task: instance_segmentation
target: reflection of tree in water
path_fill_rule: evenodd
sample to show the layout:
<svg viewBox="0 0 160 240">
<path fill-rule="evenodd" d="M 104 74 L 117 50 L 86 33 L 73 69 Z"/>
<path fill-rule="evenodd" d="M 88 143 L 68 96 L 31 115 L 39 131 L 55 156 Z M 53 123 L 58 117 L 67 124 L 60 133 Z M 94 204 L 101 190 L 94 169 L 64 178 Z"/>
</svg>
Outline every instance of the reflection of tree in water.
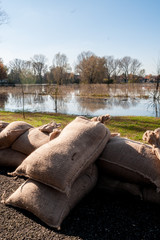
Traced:
<svg viewBox="0 0 160 240">
<path fill-rule="evenodd" d="M 124 109 L 128 109 L 133 106 L 135 106 L 139 103 L 140 99 L 130 98 L 112 98 L 112 107 L 116 106 L 121 107 Z"/>
<path fill-rule="evenodd" d="M 148 105 L 148 109 L 151 109 L 153 112 L 155 117 L 160 117 L 160 99 L 158 98 L 156 99 L 152 98 L 154 99 L 150 99 L 150 101 Z"/>
<path fill-rule="evenodd" d="M 33 102 L 36 103 L 44 103 L 44 97 L 42 95 L 36 94 L 35 93 L 34 97 L 30 95 L 27 95 L 27 99 L 29 102 L 32 98 L 33 100 Z"/>
<path fill-rule="evenodd" d="M 5 103 L 6 101 L 7 103 L 8 98 L 8 94 L 6 93 L 1 93 L 0 96 L 0 108 L 4 109 Z"/>
<path fill-rule="evenodd" d="M 24 90 L 24 92 L 29 94 L 33 94 L 37 93 L 38 94 L 42 94 L 46 93 L 47 85 L 42 85 L 44 84 L 40 85 L 42 84 L 23 84 Z"/>
<path fill-rule="evenodd" d="M 53 109 L 56 113 L 61 112 L 65 113 L 69 112 L 67 110 L 67 97 L 59 96 L 50 96 L 53 100 L 54 106 L 53 104 Z"/>
<path fill-rule="evenodd" d="M 32 105 L 38 103 L 43 103 L 44 101 L 44 99 L 42 95 L 36 94 L 35 95 L 31 94 L 25 94 L 24 97 L 24 106 L 25 104 L 30 105 Z M 23 97 L 22 94 L 11 94 L 11 96 L 14 100 L 16 105 L 18 106 L 22 105 L 23 101 Z"/>
<path fill-rule="evenodd" d="M 128 83 L 126 84 L 84 84 L 80 84 L 79 87 L 79 95 L 84 96 L 107 96 L 107 95 L 111 97 L 140 97 L 149 96 L 150 91 L 153 89 L 153 85 L 151 84 L 146 84 L 140 83 L 142 84 L 136 83 Z"/>
<path fill-rule="evenodd" d="M 93 112 L 100 109 L 105 109 L 106 107 L 106 103 L 105 99 L 101 99 L 89 98 L 77 97 L 76 95 L 76 100 L 79 105 L 78 108 L 80 113 L 81 112 L 85 112 L 87 114 L 88 111 Z"/>
<path fill-rule="evenodd" d="M 79 105 L 79 110 L 80 108 L 81 112 L 86 112 L 87 114 L 87 111 L 93 112 L 102 109 L 111 109 L 115 107 L 121 107 L 125 109 L 127 109 L 131 107 L 131 106 L 135 106 L 139 103 L 140 99 L 130 98 L 115 98 L 97 99 L 93 98 L 87 99 L 89 98 L 76 97 L 76 99 Z"/>
</svg>

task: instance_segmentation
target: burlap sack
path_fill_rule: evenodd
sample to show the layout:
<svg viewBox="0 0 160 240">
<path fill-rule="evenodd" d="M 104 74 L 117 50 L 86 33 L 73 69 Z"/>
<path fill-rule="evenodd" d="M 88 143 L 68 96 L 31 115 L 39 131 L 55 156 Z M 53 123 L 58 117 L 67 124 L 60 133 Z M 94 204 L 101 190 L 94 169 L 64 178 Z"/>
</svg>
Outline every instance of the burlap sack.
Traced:
<svg viewBox="0 0 160 240">
<path fill-rule="evenodd" d="M 122 180 L 126 180 L 127 182 L 131 182 L 141 184 L 153 184 L 157 187 L 158 191 L 160 187 L 160 162 L 157 158 L 152 152 L 152 147 L 148 145 L 134 141 L 125 138 L 117 137 L 113 137 L 109 141 L 104 150 L 100 156 L 97 161 L 98 166 L 100 170 L 112 176 L 117 177 Z"/>
<path fill-rule="evenodd" d="M 110 137 L 110 132 L 102 123 L 98 122 L 94 122 L 82 117 L 78 117 L 70 123 L 64 128 L 59 136 L 55 139 L 45 144 L 37 149 L 28 156 L 22 164 L 11 174 L 14 176 L 19 175 L 23 175 L 49 185 L 60 191 L 65 192 L 69 192 L 72 184 L 81 172 L 85 169 L 92 163 L 96 160 L 104 148 Z"/>
<path fill-rule="evenodd" d="M 128 194 L 132 195 L 141 200 L 150 202 L 160 204 L 160 193 L 157 192 L 155 187 L 148 186 L 140 186 L 140 185 L 127 182 L 121 181 L 117 179 L 106 176 L 108 175 L 100 174 L 98 180 L 98 182 L 96 186 L 98 190 L 105 192 L 103 193 L 118 195 L 123 195 L 121 196 Z"/>
<path fill-rule="evenodd" d="M 68 196 L 67 195 L 56 190 L 48 186 L 33 180 L 28 180 L 13 193 L 5 202 L 5 204 L 10 205 L 24 209 L 25 209 L 31 212 L 39 218 L 48 225 L 55 228 L 60 228 L 61 224 L 64 219 L 68 214 L 73 207 L 95 186 L 97 179 L 97 169 L 95 165 L 92 165 L 75 181 L 70 192 Z"/>
<path fill-rule="evenodd" d="M 145 202 L 146 201 L 154 203 L 160 204 L 160 192 L 157 192 L 155 188 L 148 187 L 144 187 L 143 189 L 142 187 L 142 198 Z"/>
<path fill-rule="evenodd" d="M 128 194 L 132 195 L 141 200 L 150 202 L 160 204 L 160 192 L 159 194 L 156 190 L 156 188 L 150 186 L 150 187 L 143 186 L 143 187 L 137 184 L 121 181 L 117 179 L 106 176 L 108 175 L 100 174 L 99 177 L 98 182 L 96 187 L 100 190 L 107 194 L 122 195 L 122 196 Z"/>
<path fill-rule="evenodd" d="M 16 121 L 14 122 L 13 122 L 7 125 L 3 130 L 3 131 L 0 132 L 0 149 L 2 149 L 10 147 L 13 142 L 22 134 L 29 129 L 33 127 L 29 124 L 25 122 L 21 121 Z"/>
<path fill-rule="evenodd" d="M 50 135 L 49 133 L 40 131 L 39 128 L 32 128 L 28 130 L 17 139 L 12 145 L 12 149 L 16 150 L 25 154 L 28 155 L 36 149 L 48 142 L 50 141 Z M 59 131 L 57 128 L 57 134 L 54 134 L 54 137 L 56 137 L 58 133 L 59 135 Z"/>
<path fill-rule="evenodd" d="M 0 121 L 0 133 L 9 123 L 4 121 Z"/>
<path fill-rule="evenodd" d="M 155 129 L 154 131 L 148 130 L 144 133 L 142 139 L 148 143 L 150 143 L 152 146 L 160 148 L 160 128 Z"/>
<path fill-rule="evenodd" d="M 54 129 L 58 129 L 61 125 L 60 123 L 57 123 L 53 121 L 54 122 L 51 122 L 47 124 L 43 125 L 37 128 L 41 131 L 44 132 L 49 133 L 53 132 Z"/>
<path fill-rule="evenodd" d="M 122 194 L 129 194 L 137 197 L 141 199 L 142 199 L 142 194 L 141 187 L 137 184 L 121 181 L 115 178 L 113 178 L 109 176 L 106 174 L 99 174 L 98 182 L 96 187 L 100 190 L 105 192 L 117 195 Z"/>
<path fill-rule="evenodd" d="M 7 149 L 1 149 L 0 152 L 0 166 L 3 167 L 13 167 L 15 168 L 19 166 L 26 157 L 26 155 L 16 151 L 9 148 L 5 148 Z"/>
</svg>

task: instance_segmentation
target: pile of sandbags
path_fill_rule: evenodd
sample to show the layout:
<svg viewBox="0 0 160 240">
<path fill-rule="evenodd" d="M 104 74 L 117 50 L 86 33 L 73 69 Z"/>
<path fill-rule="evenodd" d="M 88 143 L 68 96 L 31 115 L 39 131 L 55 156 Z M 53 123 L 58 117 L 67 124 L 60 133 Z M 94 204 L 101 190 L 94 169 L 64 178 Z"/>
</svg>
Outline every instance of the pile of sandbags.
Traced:
<svg viewBox="0 0 160 240">
<path fill-rule="evenodd" d="M 101 189 L 116 193 L 123 192 L 127 192 L 133 195 L 137 196 L 141 199 L 154 202 L 160 202 L 160 160 L 157 156 L 153 151 L 152 146 L 117 136 L 111 137 L 108 143 L 105 147 L 102 153 L 97 160 L 97 164 L 100 171 L 99 178 L 98 187 Z"/>
<path fill-rule="evenodd" d="M 78 201 L 94 187 L 97 181 L 98 174 L 97 173 L 97 168 L 95 164 L 96 160 L 103 150 L 110 137 L 110 132 L 101 122 L 94 119 L 93 121 L 83 117 L 78 117 L 67 125 L 61 132 L 58 137 L 44 144 L 32 152 L 17 168 L 11 175 L 14 176 L 24 176 L 29 179 L 13 193 L 4 203 L 10 205 L 26 209 L 34 214 L 51 227 L 60 228 L 62 221 L 68 214 Z"/>
<path fill-rule="evenodd" d="M 51 123 L 44 125 L 40 127 L 28 129 L 24 134 L 20 135 L 18 139 L 16 139 L 12 145 L 12 149 L 23 153 L 27 155 L 28 155 L 34 151 L 36 149 L 53 139 L 59 135 L 61 130 L 59 128 L 60 126 L 61 125 L 54 122 L 51 122 Z"/>
<path fill-rule="evenodd" d="M 15 171 L 9 174 L 12 176 L 23 176 L 28 178 L 13 194 L 3 201 L 5 204 L 28 210 L 38 217 L 44 222 L 51 227 L 60 228 L 63 221 L 73 207 L 95 186 L 98 180 L 97 188 L 117 194 L 118 193 L 129 193 L 143 200 L 155 202 L 160 204 L 160 128 L 153 131 L 146 131 L 142 137 L 148 144 L 138 142 L 112 134 L 102 123 L 109 119 L 109 115 L 96 117 L 90 120 L 84 117 L 78 117 L 70 123 L 60 132 L 59 124 L 53 123 L 44 125 L 38 128 L 34 128 L 30 125 L 24 122 L 19 121 L 9 124 L 4 122 L 0 122 L 0 166 L 12 166 L 16 167 Z M 10 159 L 7 164 L 7 159 Z"/>
<path fill-rule="evenodd" d="M 33 128 L 34 127 L 25 122 L 21 121 L 16 121 L 11 123 L 7 123 L 2 121 L 0 123 L 0 166 L 11 167 L 17 167 L 26 157 L 26 155 L 13 149 L 12 148 L 12 144 L 23 134 L 28 130 Z"/>
<path fill-rule="evenodd" d="M 16 121 L 11 123 L 7 123 L 2 121 L 0 121 L 0 166 L 10 167 L 14 167 L 14 168 L 18 167 L 27 156 L 36 149 L 42 145 L 48 142 L 52 139 L 56 137 L 60 132 L 59 128 L 60 126 L 61 125 L 54 122 L 50 123 L 37 128 L 35 128 L 29 124 L 23 121 Z"/>
</svg>

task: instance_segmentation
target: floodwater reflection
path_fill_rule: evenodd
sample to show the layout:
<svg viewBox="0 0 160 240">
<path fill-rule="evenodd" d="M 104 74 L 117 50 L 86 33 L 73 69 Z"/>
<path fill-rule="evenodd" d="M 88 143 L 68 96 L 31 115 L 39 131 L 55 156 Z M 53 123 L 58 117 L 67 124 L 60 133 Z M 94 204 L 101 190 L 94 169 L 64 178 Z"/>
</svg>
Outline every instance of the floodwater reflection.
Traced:
<svg viewBox="0 0 160 240">
<path fill-rule="evenodd" d="M 160 102 L 155 101 L 151 98 L 145 99 L 147 98 L 129 97 L 120 97 L 98 98 L 89 98 L 77 96 L 76 91 L 70 91 L 64 96 L 66 97 L 60 96 L 55 97 L 49 94 L 43 95 L 36 92 L 32 94 L 24 94 L 24 99 L 22 93 L 7 93 L 0 96 L 0 110 L 9 111 L 23 111 L 23 99 L 24 101 L 24 111 L 35 112 L 47 112 L 54 113 L 56 112 L 68 114 L 83 115 L 93 116 L 105 114 L 109 114 L 112 116 L 149 116 L 160 117 Z"/>
</svg>

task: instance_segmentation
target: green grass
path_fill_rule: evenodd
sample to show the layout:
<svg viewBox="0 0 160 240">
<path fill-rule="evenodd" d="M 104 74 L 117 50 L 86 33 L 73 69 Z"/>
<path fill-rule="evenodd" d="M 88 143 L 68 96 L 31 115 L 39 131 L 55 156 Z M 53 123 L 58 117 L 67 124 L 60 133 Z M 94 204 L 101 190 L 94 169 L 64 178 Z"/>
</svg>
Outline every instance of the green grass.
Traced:
<svg viewBox="0 0 160 240">
<path fill-rule="evenodd" d="M 134 140 L 138 141 L 142 141 L 142 137 L 144 132 L 147 130 L 153 130 L 159 127 L 160 127 L 160 120 L 159 118 L 151 117 L 140 117 L 126 116 L 124 117 L 113 117 L 107 125 L 111 132 L 118 132 L 120 133 L 122 137 L 127 137 Z"/>
<path fill-rule="evenodd" d="M 21 112 L 17 112 L 11 113 L 13 112 L 8 112 L 0 111 L 0 120 L 8 122 L 17 121 L 24 121 L 34 126 L 35 127 L 37 127 L 50 122 L 53 121 L 58 122 L 56 123 L 61 123 L 63 127 L 73 120 L 75 117 L 76 116 L 62 114 L 58 114 L 54 113 L 55 114 L 37 113 L 28 113 L 30 112 L 25 113 L 25 118 L 23 118 L 23 114 Z"/>
<path fill-rule="evenodd" d="M 147 130 L 153 130 L 159 127 L 160 127 L 160 120 L 159 118 L 151 117 L 141 117 L 126 116 L 122 117 L 112 117 L 110 121 L 106 124 L 106 127 L 108 127 L 110 131 L 114 133 L 118 132 L 123 137 L 127 137 L 134 140 L 138 141 L 142 141 L 142 137 L 144 132 Z M 16 112 L 16 113 L 0 111 L 0 120 L 2 120 L 8 122 L 17 121 L 17 120 L 21 121 L 25 121 L 35 127 L 37 127 L 50 122 L 53 121 L 57 122 L 62 124 L 62 128 L 64 127 L 76 117 L 77 116 L 71 115 L 60 114 L 52 113 L 54 114 L 40 113 L 25 113 L 25 120 L 23 117 L 22 113 Z"/>
</svg>

